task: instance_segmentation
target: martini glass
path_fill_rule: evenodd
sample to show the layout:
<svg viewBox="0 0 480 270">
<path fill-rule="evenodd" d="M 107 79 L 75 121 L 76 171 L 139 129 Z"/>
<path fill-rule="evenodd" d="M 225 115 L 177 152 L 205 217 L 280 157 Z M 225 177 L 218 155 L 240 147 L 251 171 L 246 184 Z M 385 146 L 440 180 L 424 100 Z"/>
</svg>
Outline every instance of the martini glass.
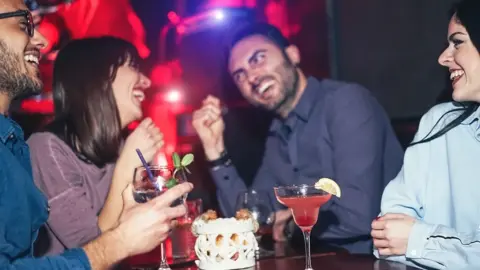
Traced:
<svg viewBox="0 0 480 270">
<path fill-rule="evenodd" d="M 303 233 L 305 245 L 306 262 L 306 266 L 305 270 L 313 270 L 311 263 L 310 242 L 310 234 L 313 227 L 317 221 L 320 207 L 329 201 L 332 195 L 320 189 L 315 188 L 313 185 L 300 185 L 298 186 L 286 186 L 274 187 L 276 197 L 279 202 L 291 210 L 295 223 L 299 226 Z"/>
<path fill-rule="evenodd" d="M 184 170 L 177 170 L 173 167 L 159 166 L 148 166 L 151 173 L 151 177 L 150 179 L 149 174 L 145 167 L 136 167 L 133 182 L 133 195 L 136 202 L 140 203 L 144 203 L 162 194 L 170 188 L 181 183 L 187 182 L 186 174 Z M 167 262 L 166 257 L 165 246 L 163 242 L 160 244 L 161 252 L 161 261 L 158 270 L 171 270 L 171 269 Z M 173 202 L 171 206 L 176 206 L 181 204 L 185 204 L 187 193 Z"/>
</svg>

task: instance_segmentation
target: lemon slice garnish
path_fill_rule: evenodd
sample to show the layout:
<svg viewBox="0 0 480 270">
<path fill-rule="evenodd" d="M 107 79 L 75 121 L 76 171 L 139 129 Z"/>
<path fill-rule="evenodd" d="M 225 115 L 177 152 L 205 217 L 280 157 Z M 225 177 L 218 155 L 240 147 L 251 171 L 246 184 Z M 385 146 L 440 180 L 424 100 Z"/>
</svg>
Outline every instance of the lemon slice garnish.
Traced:
<svg viewBox="0 0 480 270">
<path fill-rule="evenodd" d="M 340 198 L 341 196 L 341 190 L 339 186 L 334 180 L 327 178 L 320 178 L 315 184 L 315 188 L 318 189 L 325 191 Z"/>
</svg>

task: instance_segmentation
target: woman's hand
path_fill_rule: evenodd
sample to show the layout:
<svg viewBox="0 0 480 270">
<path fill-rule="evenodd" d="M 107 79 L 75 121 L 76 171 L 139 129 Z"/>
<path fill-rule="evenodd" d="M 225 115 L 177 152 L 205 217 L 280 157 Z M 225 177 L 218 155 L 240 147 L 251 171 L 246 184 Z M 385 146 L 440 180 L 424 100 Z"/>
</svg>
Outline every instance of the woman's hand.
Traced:
<svg viewBox="0 0 480 270">
<path fill-rule="evenodd" d="M 164 143 L 163 139 L 163 135 L 158 128 L 153 122 L 150 118 L 145 118 L 131 134 L 129 135 L 121 152 L 117 165 L 120 164 L 122 168 L 132 170 L 138 167 L 143 166 L 136 152 L 137 147 L 141 151 L 144 157 L 147 162 L 151 162 L 154 156 L 163 145 Z"/>
<path fill-rule="evenodd" d="M 390 213 L 378 218 L 372 222 L 372 230 L 371 235 L 373 239 L 374 246 L 378 249 L 379 255 L 385 256 L 398 255 L 405 255 L 407 250 L 408 241 L 412 228 L 416 221 L 413 217 L 403 214 L 398 214 Z"/>
</svg>

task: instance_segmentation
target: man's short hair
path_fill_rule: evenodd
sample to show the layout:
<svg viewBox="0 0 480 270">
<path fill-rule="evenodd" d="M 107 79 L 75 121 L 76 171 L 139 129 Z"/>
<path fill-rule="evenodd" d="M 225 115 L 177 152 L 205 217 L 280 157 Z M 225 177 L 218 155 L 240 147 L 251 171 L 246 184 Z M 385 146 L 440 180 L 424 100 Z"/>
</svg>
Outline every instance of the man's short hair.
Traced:
<svg viewBox="0 0 480 270">
<path fill-rule="evenodd" d="M 279 29 L 269 24 L 260 22 L 253 23 L 248 23 L 242 24 L 234 30 L 232 34 L 229 37 L 227 43 L 227 51 L 229 55 L 231 50 L 238 42 L 239 42 L 246 38 L 251 37 L 249 36 L 259 35 L 264 37 L 278 46 L 282 49 L 287 48 L 290 44 L 287 38 L 283 35 Z"/>
<path fill-rule="evenodd" d="M 228 65 L 230 58 L 231 51 L 235 45 L 244 39 L 255 35 L 259 35 L 264 37 L 268 40 L 272 42 L 280 48 L 285 55 L 284 49 L 291 45 L 288 39 L 283 35 L 279 29 L 269 24 L 261 22 L 251 22 L 249 23 L 244 23 L 235 28 L 231 33 L 226 39 L 226 44 L 222 62 L 227 76 L 224 76 L 223 79 L 224 86 L 228 87 L 234 83 L 228 71 Z"/>
</svg>

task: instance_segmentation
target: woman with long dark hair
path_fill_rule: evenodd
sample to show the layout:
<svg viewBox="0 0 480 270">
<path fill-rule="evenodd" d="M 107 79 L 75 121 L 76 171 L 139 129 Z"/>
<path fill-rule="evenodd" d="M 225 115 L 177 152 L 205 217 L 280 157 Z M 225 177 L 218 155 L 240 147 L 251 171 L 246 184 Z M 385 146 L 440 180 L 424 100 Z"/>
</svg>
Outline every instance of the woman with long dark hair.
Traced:
<svg viewBox="0 0 480 270">
<path fill-rule="evenodd" d="M 479 178 L 480 146 L 480 0 L 463 0 L 454 6 L 448 29 L 448 46 L 439 58 L 439 63 L 449 69 L 453 92 L 452 96 L 454 101 L 441 104 L 434 107 L 422 117 L 419 128 L 414 140 L 405 153 L 403 168 L 395 179 L 390 182 L 383 193 L 380 217 L 372 223 L 372 233 L 377 257 L 400 261 L 422 268 L 449 269 L 480 269 L 480 202 L 479 198 L 480 184 Z"/>
<path fill-rule="evenodd" d="M 48 198 L 50 213 L 45 234 L 41 235 L 37 249 L 39 255 L 59 253 L 65 249 L 81 246 L 116 225 L 123 207 L 121 194 L 132 180 L 134 168 L 142 165 L 134 149 L 139 148 L 149 162 L 163 144 L 162 135 L 151 119 L 144 119 L 128 138 L 124 141 L 123 132 L 131 122 L 142 118 L 141 104 L 145 96 L 144 92 L 150 85 L 150 80 L 139 71 L 139 57 L 133 45 L 120 39 L 109 37 L 74 40 L 60 51 L 54 64 L 53 93 L 56 119 L 41 132 L 33 134 L 28 141 L 30 147 L 34 180 L 37 185 Z"/>
</svg>

